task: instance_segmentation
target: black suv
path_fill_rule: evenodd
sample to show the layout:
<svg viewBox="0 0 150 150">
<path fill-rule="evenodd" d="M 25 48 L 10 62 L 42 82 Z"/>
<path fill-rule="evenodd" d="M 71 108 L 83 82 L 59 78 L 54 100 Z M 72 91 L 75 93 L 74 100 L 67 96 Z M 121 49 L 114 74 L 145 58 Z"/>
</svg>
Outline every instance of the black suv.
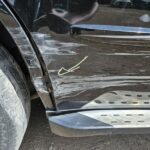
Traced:
<svg viewBox="0 0 150 150">
<path fill-rule="evenodd" d="M 149 2 L 142 0 L 137 2 L 132 1 L 136 9 L 125 7 L 121 8 L 111 7 L 111 1 L 91 0 L 0 0 L 0 150 L 18 150 L 22 141 L 29 120 L 31 100 L 40 99 L 44 106 L 47 118 L 52 132 L 58 135 L 68 137 L 81 137 L 108 134 L 121 134 L 150 133 L 150 57 L 149 43 L 150 37 L 150 21 L 149 10 L 144 8 L 144 11 L 136 7 L 142 4 L 149 8 Z"/>
</svg>

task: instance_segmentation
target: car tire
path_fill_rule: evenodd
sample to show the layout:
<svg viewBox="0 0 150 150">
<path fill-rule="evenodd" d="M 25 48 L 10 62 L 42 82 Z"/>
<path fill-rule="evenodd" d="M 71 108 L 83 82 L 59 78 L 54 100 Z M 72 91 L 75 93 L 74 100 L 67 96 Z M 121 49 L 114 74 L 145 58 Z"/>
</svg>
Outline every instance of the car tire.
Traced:
<svg viewBox="0 0 150 150">
<path fill-rule="evenodd" d="M 8 52 L 1 44 L 0 46 L 0 150 L 18 150 L 21 144 L 24 134 L 26 130 L 30 114 L 30 96 L 28 88 L 26 82 L 25 78 L 20 68 L 17 64 L 13 58 Z"/>
</svg>

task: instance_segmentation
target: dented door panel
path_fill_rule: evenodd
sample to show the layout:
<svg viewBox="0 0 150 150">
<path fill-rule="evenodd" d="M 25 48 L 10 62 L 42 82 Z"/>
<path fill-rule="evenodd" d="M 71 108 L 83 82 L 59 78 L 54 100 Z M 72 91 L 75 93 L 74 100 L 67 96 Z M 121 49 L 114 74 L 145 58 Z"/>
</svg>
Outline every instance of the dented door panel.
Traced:
<svg viewBox="0 0 150 150">
<path fill-rule="evenodd" d="M 43 12 L 36 13 L 40 14 L 33 18 L 27 26 L 29 28 L 33 38 L 36 43 L 45 62 L 52 83 L 55 101 L 59 110 L 80 109 L 117 108 L 115 107 L 124 108 L 128 107 L 133 108 L 142 108 L 149 107 L 150 87 L 150 53 L 149 49 L 150 31 L 150 17 L 149 2 L 140 1 L 138 4 L 133 1 L 107 1 L 107 2 L 92 0 L 94 1 L 82 1 L 84 2 L 69 0 L 59 1 L 47 0 L 47 9 L 38 9 Z M 24 12 L 30 14 L 30 7 Z M 26 21 L 24 16 L 20 14 L 25 23 Z M 83 11 L 80 11 L 79 7 L 84 7 Z M 42 0 L 38 2 L 42 4 Z M 38 4 L 35 1 L 34 4 Z"/>
</svg>

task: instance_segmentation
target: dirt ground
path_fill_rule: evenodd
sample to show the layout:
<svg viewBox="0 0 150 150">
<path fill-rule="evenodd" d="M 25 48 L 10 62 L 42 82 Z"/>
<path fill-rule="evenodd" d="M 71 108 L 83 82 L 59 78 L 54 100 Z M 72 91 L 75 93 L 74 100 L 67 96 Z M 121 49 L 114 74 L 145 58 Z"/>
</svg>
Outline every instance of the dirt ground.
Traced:
<svg viewBox="0 0 150 150">
<path fill-rule="evenodd" d="M 32 109 L 31 116 L 28 128 L 22 144 L 20 150 L 150 150 L 150 135 L 123 135 L 103 136 L 92 137 L 80 138 L 69 138 L 59 137 L 51 133 L 48 123 L 46 119 L 44 109 L 40 101 L 37 100 L 32 102 Z"/>
</svg>

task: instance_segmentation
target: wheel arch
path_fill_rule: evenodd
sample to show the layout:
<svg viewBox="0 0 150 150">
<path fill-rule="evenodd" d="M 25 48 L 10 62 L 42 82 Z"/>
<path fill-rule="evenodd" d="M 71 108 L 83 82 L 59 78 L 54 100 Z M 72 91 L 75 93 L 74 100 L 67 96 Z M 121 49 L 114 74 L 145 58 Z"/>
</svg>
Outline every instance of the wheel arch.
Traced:
<svg viewBox="0 0 150 150">
<path fill-rule="evenodd" d="M 0 0 L 0 7 L 3 9 L 0 9 L 0 22 L 2 26 L 3 24 L 3 31 L 2 29 L 3 34 L 1 34 L 1 38 L 0 36 L 2 42 L 15 59 L 20 66 L 22 61 L 23 62 L 24 62 L 24 66 L 26 66 L 25 68 L 21 67 L 23 71 L 22 71 L 24 74 L 26 68 L 29 68 L 27 69 L 29 72 L 30 76 L 28 76 L 30 80 L 30 84 L 32 81 L 32 85 L 34 85 L 34 89 L 36 89 L 36 93 L 33 94 L 39 93 L 38 94 L 38 95 L 43 103 L 44 107 L 47 109 L 52 109 L 56 110 L 56 106 L 54 100 L 52 91 L 51 83 L 47 69 L 45 63 L 37 46 L 33 39 L 31 34 L 26 26 L 22 20 L 15 11 L 9 4 L 7 1 Z M 8 36 L 11 40 L 11 46 L 7 47 L 8 40 Z M 15 47 L 17 51 L 16 55 L 15 52 L 10 48 Z M 19 55 L 23 57 L 18 58 L 19 57 L 15 58 L 17 54 L 17 56 Z M 3 39 L 2 35 L 6 34 L 4 38 Z M 19 59 L 22 58 L 22 59 L 21 63 Z"/>
<path fill-rule="evenodd" d="M 15 42 L 14 41 L 13 37 L 11 35 L 2 23 L 0 21 L 0 44 L 2 44 L 7 50 L 11 55 L 20 67 L 26 79 L 30 86 L 29 85 L 30 91 L 34 93 L 36 91 L 34 87 L 32 82 L 31 81 L 29 71 L 27 66 L 17 46 Z"/>
</svg>

